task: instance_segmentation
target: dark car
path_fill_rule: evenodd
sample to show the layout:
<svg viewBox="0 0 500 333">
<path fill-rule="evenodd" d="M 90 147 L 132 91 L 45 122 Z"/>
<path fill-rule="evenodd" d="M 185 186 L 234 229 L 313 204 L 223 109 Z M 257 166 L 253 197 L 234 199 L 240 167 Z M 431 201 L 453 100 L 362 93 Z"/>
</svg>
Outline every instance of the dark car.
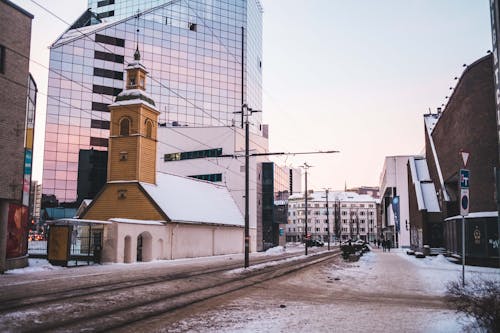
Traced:
<svg viewBox="0 0 500 333">
<path fill-rule="evenodd" d="M 306 241 L 306 243 L 308 247 L 320 247 L 324 246 L 324 243 L 322 241 L 318 240 L 312 240 L 310 239 Z"/>
</svg>

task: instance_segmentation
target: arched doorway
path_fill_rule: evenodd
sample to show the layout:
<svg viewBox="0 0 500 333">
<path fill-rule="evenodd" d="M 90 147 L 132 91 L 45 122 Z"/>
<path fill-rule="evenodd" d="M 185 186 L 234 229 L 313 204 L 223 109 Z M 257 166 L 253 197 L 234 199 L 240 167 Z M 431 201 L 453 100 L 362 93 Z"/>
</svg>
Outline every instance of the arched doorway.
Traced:
<svg viewBox="0 0 500 333">
<path fill-rule="evenodd" d="M 132 261 L 132 252 L 131 241 L 131 237 L 127 235 L 124 240 L 124 263 L 131 263 Z"/>
<path fill-rule="evenodd" d="M 137 238 L 137 259 L 136 257 L 137 262 L 147 261 L 151 261 L 152 259 L 152 237 L 150 233 L 148 232 L 142 232 Z"/>
</svg>

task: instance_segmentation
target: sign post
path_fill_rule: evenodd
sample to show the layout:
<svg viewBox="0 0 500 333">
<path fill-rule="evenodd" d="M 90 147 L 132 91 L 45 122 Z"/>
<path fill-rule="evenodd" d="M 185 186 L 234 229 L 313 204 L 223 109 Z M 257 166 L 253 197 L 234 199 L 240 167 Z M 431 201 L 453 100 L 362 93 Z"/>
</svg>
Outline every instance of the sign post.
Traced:
<svg viewBox="0 0 500 333">
<path fill-rule="evenodd" d="M 465 218 L 469 213 L 469 191 L 470 171 L 466 169 L 460 169 L 460 190 L 461 194 L 460 199 L 460 213 L 462 217 L 462 285 L 465 286 L 465 255 L 466 257 L 465 248 Z M 468 159 L 464 158 L 464 166 L 466 163 Z"/>
</svg>

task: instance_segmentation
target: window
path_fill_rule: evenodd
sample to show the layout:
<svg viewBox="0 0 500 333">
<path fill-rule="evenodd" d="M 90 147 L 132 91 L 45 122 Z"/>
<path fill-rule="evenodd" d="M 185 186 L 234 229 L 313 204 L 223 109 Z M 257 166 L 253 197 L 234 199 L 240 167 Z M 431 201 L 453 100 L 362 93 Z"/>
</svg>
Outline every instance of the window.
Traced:
<svg viewBox="0 0 500 333">
<path fill-rule="evenodd" d="M 197 24 L 193 23 L 189 23 L 189 30 L 192 31 L 196 32 L 197 30 Z"/>
<path fill-rule="evenodd" d="M 120 121 L 120 136 L 128 136 L 130 133 L 130 122 L 131 122 L 129 118 L 122 118 Z"/>
<path fill-rule="evenodd" d="M 121 80 L 123 80 L 123 72 L 121 72 L 110 70 L 98 68 L 94 68 L 94 76 L 96 76 L 114 79 Z"/>
<path fill-rule="evenodd" d="M 107 138 L 91 137 L 90 138 L 90 144 L 91 146 L 95 146 L 108 147 L 108 140 Z"/>
<path fill-rule="evenodd" d="M 106 129 L 110 129 L 110 123 L 109 121 L 99 120 L 91 119 L 91 128 Z"/>
<path fill-rule="evenodd" d="M 116 46 L 123 47 L 125 46 L 125 41 L 124 39 L 108 36 L 97 34 L 95 36 L 95 41 L 99 43 L 102 43 Z"/>
<path fill-rule="evenodd" d="M 146 138 L 152 138 L 152 131 L 153 125 L 151 121 L 149 119 L 146 123 Z"/>
<path fill-rule="evenodd" d="M 217 157 L 222 155 L 222 148 L 216 148 L 214 149 L 195 151 L 176 153 L 165 154 L 164 157 L 164 162 L 191 159 Z"/>
<path fill-rule="evenodd" d="M 121 93 L 122 89 L 111 87 L 97 85 L 93 85 L 93 92 L 99 94 L 103 94 L 112 96 L 116 96 Z"/>
<path fill-rule="evenodd" d="M 108 106 L 109 104 L 94 102 L 92 102 L 92 110 L 97 111 L 109 112 Z"/>
<path fill-rule="evenodd" d="M 112 53 L 103 52 L 99 51 L 94 51 L 94 58 L 96 59 L 114 62 L 123 64 L 124 62 L 124 56 L 119 55 Z"/>
<path fill-rule="evenodd" d="M 110 17 L 114 16 L 114 11 L 112 11 L 114 10 L 110 11 L 99 13 L 97 15 L 99 19 L 103 18 Z"/>
<path fill-rule="evenodd" d="M 207 181 L 214 182 L 221 182 L 222 180 L 222 174 L 218 173 L 220 174 L 211 174 L 199 175 L 195 175 L 189 176 L 189 177 Z"/>
<path fill-rule="evenodd" d="M 107 5 L 114 4 L 115 2 L 115 0 L 102 0 L 104 1 L 100 1 L 97 3 L 97 7 L 102 7 Z"/>
<path fill-rule="evenodd" d="M 0 73 L 3 74 L 5 73 L 5 47 L 2 45 L 0 45 Z"/>
</svg>

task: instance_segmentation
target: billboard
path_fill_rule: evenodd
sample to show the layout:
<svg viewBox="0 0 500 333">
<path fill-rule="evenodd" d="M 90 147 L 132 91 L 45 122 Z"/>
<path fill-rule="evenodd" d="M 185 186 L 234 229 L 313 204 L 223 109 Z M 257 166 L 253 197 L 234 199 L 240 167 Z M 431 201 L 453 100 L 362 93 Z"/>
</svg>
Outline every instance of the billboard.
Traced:
<svg viewBox="0 0 500 333">
<path fill-rule="evenodd" d="M 28 208 L 20 205 L 10 204 L 8 212 L 7 243 L 7 247 L 6 258 L 15 258 L 23 256 L 27 254 L 28 221 Z"/>
</svg>

